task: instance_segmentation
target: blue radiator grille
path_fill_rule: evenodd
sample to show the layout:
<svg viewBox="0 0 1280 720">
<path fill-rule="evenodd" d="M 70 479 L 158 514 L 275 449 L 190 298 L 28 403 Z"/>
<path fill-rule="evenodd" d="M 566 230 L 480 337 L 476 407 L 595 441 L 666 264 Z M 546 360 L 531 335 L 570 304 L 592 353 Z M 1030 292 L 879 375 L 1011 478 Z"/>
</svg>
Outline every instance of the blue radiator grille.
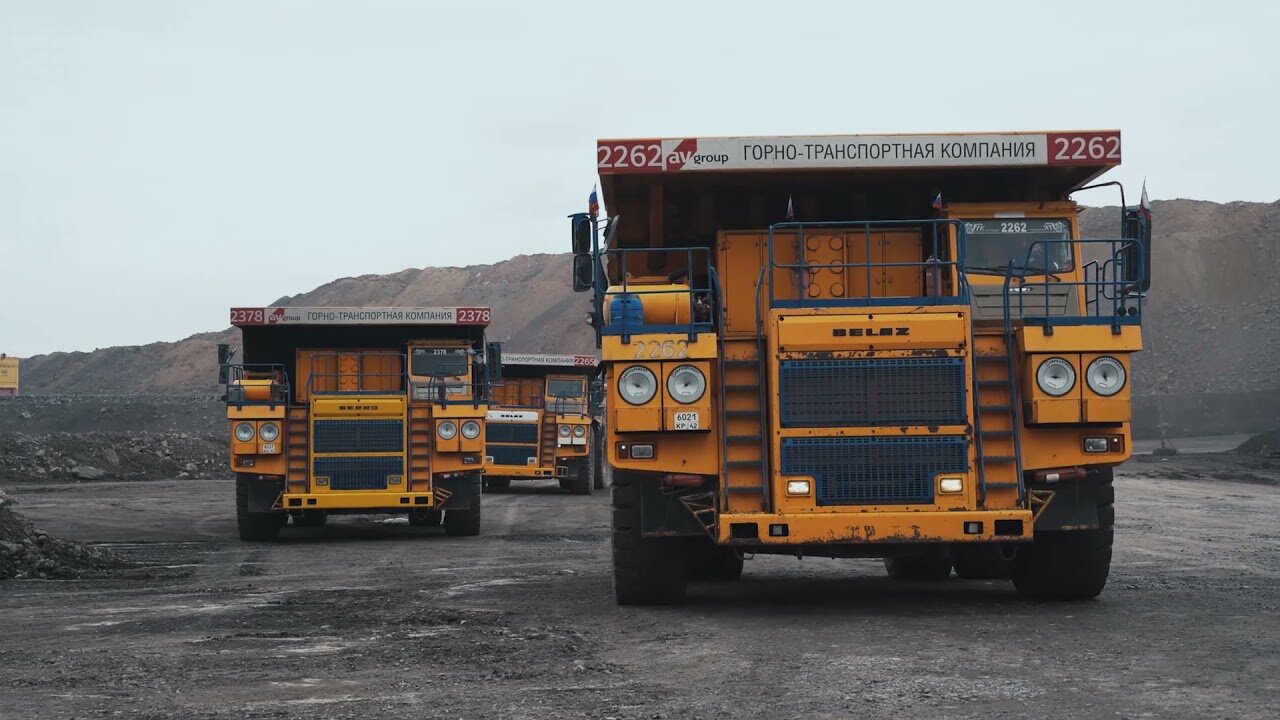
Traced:
<svg viewBox="0 0 1280 720">
<path fill-rule="evenodd" d="M 403 421 L 398 419 L 388 420 L 315 420 L 313 446 L 316 453 L 366 452 L 403 452 L 404 435 Z"/>
<path fill-rule="evenodd" d="M 529 466 L 528 459 L 537 457 L 539 448 L 535 445 L 521 446 L 487 445 L 486 455 L 493 458 L 492 463 L 503 465 Z"/>
<path fill-rule="evenodd" d="M 967 422 L 964 362 L 962 358 L 908 358 L 782 361 L 780 369 L 780 407 L 782 427 L 835 427 L 917 425 L 961 425 Z"/>
<path fill-rule="evenodd" d="M 951 472 L 959 473 L 968 471 L 968 444 L 966 438 L 954 436 L 927 437 L 785 438 L 782 442 L 781 472 L 785 475 L 812 475 L 816 481 L 816 498 L 819 505 L 866 504 L 930 504 L 934 498 L 934 478 L 938 473 Z"/>
<path fill-rule="evenodd" d="M 315 458 L 313 466 L 313 476 L 328 476 L 330 487 L 335 490 L 355 490 L 386 489 L 388 475 L 404 475 L 402 458 L 392 457 L 339 458 Z"/>
</svg>

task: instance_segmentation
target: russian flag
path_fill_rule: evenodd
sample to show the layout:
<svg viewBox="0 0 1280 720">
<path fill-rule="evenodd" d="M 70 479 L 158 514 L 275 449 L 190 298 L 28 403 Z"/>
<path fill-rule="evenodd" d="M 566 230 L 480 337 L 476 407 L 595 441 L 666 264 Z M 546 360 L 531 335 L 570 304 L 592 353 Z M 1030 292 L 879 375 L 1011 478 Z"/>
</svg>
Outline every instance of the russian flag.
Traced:
<svg viewBox="0 0 1280 720">
<path fill-rule="evenodd" d="M 933 201 L 931 207 L 936 210 L 941 210 L 943 207 L 943 199 L 942 194 L 943 193 L 939 192 Z"/>
<path fill-rule="evenodd" d="M 600 209 L 596 185 L 595 187 L 594 185 L 588 199 L 588 211 L 589 215 L 593 220 L 598 218 Z"/>
<path fill-rule="evenodd" d="M 1140 200 L 1140 212 L 1149 223 L 1151 219 L 1151 213 L 1150 204 L 1146 187 L 1145 179 L 1144 177 Z"/>
</svg>

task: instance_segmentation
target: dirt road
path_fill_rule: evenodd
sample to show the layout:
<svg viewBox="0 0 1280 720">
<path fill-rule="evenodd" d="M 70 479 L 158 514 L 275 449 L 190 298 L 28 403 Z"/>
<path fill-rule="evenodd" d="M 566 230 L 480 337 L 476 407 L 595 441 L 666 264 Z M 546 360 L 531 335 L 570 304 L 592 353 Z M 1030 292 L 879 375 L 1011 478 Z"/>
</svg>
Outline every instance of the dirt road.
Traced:
<svg viewBox="0 0 1280 720">
<path fill-rule="evenodd" d="M 373 518 L 338 518 L 325 529 L 285 531 L 286 539 L 273 545 L 235 542 L 229 480 L 22 486 L 18 492 L 29 518 L 56 535 L 106 543 L 149 569 L 92 580 L 0 583 L 0 715 L 7 718 L 130 717 L 217 718 L 301 717 L 606 718 L 1081 717 L 1274 717 L 1280 691 L 1280 488 L 1273 483 L 1213 480 L 1162 462 L 1130 465 L 1117 478 L 1117 549 L 1110 585 L 1098 602 L 1042 605 L 1018 600 L 1007 583 L 952 580 L 940 586 L 889 582 L 878 561 L 761 557 L 749 560 L 742 582 L 691 586 L 691 603 L 680 608 L 617 608 L 612 601 L 608 568 L 607 497 L 571 497 L 545 487 L 485 496 L 483 537 L 455 538 Z"/>
</svg>

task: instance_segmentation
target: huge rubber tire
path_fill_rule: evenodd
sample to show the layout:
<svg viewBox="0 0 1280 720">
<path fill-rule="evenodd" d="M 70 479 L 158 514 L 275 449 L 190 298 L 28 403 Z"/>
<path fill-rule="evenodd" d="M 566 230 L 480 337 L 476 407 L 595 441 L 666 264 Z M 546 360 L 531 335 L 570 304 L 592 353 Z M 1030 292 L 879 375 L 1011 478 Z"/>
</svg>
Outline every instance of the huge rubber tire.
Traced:
<svg viewBox="0 0 1280 720">
<path fill-rule="evenodd" d="M 506 489 L 510 487 L 511 483 L 511 479 L 507 477 L 493 477 L 485 476 L 483 484 L 485 488 L 492 490 Z"/>
<path fill-rule="evenodd" d="M 576 462 L 571 468 L 571 474 L 569 478 L 569 490 L 571 494 L 578 495 L 590 495 L 593 487 L 593 482 L 590 463 L 589 459 L 583 459 Z"/>
<path fill-rule="evenodd" d="M 952 548 L 952 559 L 956 575 L 964 579 L 1007 579 L 1011 577 L 1012 569 L 1012 561 L 1004 556 L 1004 552 L 1001 546 L 997 544 L 981 543 Z"/>
<path fill-rule="evenodd" d="M 303 510 L 292 514 L 294 527 L 307 528 L 313 528 L 322 527 L 327 523 L 328 512 L 324 510 Z"/>
<path fill-rule="evenodd" d="M 1114 537 L 1114 500 L 1113 473 L 1109 467 L 1092 472 L 1090 480 L 1098 483 L 1097 492 L 1099 527 L 1094 530 L 1037 532 L 1033 543 L 1021 547 L 1013 564 L 1013 582 L 1020 596 L 1038 600 L 1087 600 L 1097 597 L 1105 587 L 1109 573 Z"/>
<path fill-rule="evenodd" d="M 644 537 L 641 532 L 641 476 L 631 471 L 615 471 L 612 492 L 612 550 L 614 591 L 617 605 L 653 605 L 682 603 L 686 595 L 689 568 L 688 545 L 685 538 L 658 538 Z"/>
<path fill-rule="evenodd" d="M 735 581 L 741 579 L 744 563 L 742 554 L 735 548 L 717 545 L 706 538 L 692 538 L 688 549 L 689 559 L 689 580 L 724 581 Z"/>
<path fill-rule="evenodd" d="M 572 477 L 562 477 L 558 478 L 558 482 L 560 489 L 565 490 L 570 490 L 572 486 Z"/>
<path fill-rule="evenodd" d="M 890 578 L 896 580 L 938 582 L 948 579 L 951 573 L 952 561 L 946 546 L 930 546 L 924 548 L 908 551 L 884 558 L 885 567 Z"/>
<path fill-rule="evenodd" d="M 417 527 L 437 527 L 441 525 L 443 518 L 443 512 L 439 510 L 418 510 L 409 510 L 408 518 L 410 526 Z"/>
<path fill-rule="evenodd" d="M 446 534 L 452 536 L 475 536 L 480 533 L 481 511 L 481 475 L 477 473 L 459 491 L 470 495 L 470 506 L 465 509 L 445 509 L 444 516 L 444 525 Z"/>
<path fill-rule="evenodd" d="M 288 521 L 288 514 L 281 512 L 248 512 L 249 483 L 256 480 L 247 477 L 237 476 L 236 481 L 235 493 L 237 524 L 239 539 L 243 541 L 273 541 L 278 538 L 280 529 Z"/>
</svg>

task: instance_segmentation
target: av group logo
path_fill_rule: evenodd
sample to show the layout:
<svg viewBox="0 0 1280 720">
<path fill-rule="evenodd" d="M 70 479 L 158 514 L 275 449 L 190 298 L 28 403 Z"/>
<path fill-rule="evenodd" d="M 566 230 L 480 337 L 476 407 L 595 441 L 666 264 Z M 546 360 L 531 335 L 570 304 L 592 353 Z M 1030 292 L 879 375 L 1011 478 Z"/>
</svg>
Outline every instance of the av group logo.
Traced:
<svg viewBox="0 0 1280 720">
<path fill-rule="evenodd" d="M 721 153 L 700 152 L 698 139 L 684 139 L 677 141 L 664 141 L 664 157 L 665 169 L 669 171 L 678 171 L 688 169 L 702 169 L 712 167 L 723 167 L 729 163 L 729 155 Z M 672 144 L 669 150 L 665 146 L 668 142 Z"/>
</svg>

